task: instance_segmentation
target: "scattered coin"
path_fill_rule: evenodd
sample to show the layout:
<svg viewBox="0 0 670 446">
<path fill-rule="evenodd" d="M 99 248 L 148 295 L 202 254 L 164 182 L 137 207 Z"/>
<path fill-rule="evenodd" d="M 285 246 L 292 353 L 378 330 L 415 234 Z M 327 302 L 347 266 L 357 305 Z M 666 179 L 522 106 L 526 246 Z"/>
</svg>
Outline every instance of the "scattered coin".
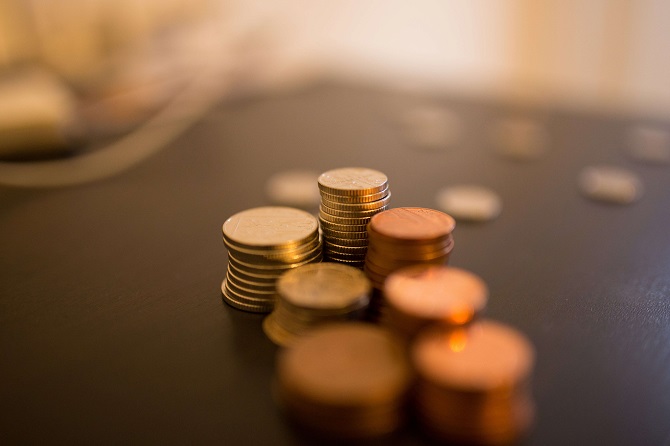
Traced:
<svg viewBox="0 0 670 446">
<path fill-rule="evenodd" d="M 499 195 L 491 189 L 482 186 L 465 184 L 446 187 L 438 192 L 436 200 L 439 208 L 458 220 L 478 222 L 488 221 L 494 219 L 500 214 L 502 207 L 502 201 Z"/>
<path fill-rule="evenodd" d="M 306 170 L 289 170 L 274 174 L 268 180 L 266 184 L 266 194 L 273 203 L 302 208 L 309 209 L 316 207 L 319 203 L 320 197 L 317 185 L 318 173 Z"/>
<path fill-rule="evenodd" d="M 530 160 L 539 158 L 546 152 L 548 140 L 548 136 L 545 129 L 536 121 L 528 117 L 519 116 L 502 119 L 495 123 L 491 133 L 492 143 L 496 151 L 500 154 L 511 159 L 522 160 Z"/>
<path fill-rule="evenodd" d="M 222 227 L 224 243 L 228 249 L 228 271 L 222 286 L 223 300 L 235 308 L 255 312 L 270 312 L 274 307 L 276 281 L 282 273 L 300 266 L 321 261 L 322 251 L 319 236 L 317 218 L 305 211 L 288 207 L 269 206 L 250 209 L 236 214 L 226 220 Z"/>
<path fill-rule="evenodd" d="M 643 190 L 643 186 L 641 181 L 637 175 L 627 169 L 611 166 L 592 166 L 584 169 L 579 176 L 579 185 L 581 190 L 584 195 L 594 200 L 618 204 L 629 204 L 637 200 L 642 196 Z"/>
<path fill-rule="evenodd" d="M 630 128 L 627 137 L 627 153 L 635 160 L 652 164 L 670 164 L 670 132 L 659 127 L 643 126 L 640 125 Z"/>
<path fill-rule="evenodd" d="M 328 324 L 317 328 L 295 342 L 291 348 L 281 351 L 278 357 L 276 372 L 277 380 L 276 394 L 287 415 L 308 429 L 329 436 L 352 439 L 377 437 L 395 431 L 404 422 L 403 407 L 411 382 L 412 374 L 402 343 L 388 330 L 369 324 L 353 322 Z"/>
<path fill-rule="evenodd" d="M 286 346 L 294 342 L 308 330 L 320 324 L 329 322 L 360 319 L 369 302 L 371 285 L 361 270 L 346 265 L 334 263 L 319 263 L 299 267 L 291 270 L 281 276 L 276 285 L 277 299 L 273 313 L 264 320 L 263 328 L 267 336 L 278 345 Z"/>
<path fill-rule="evenodd" d="M 421 424 L 431 433 L 439 439 L 457 443 L 492 445 L 513 444 L 528 430 L 534 418 L 534 409 L 529 384 L 534 362 L 534 352 L 532 346 L 525 336 L 516 330 L 503 324 L 491 321 L 483 321 L 466 328 L 449 329 L 443 326 L 438 326 L 421 331 L 412 347 L 411 356 L 418 378 L 415 388 L 415 411 Z"/>
<path fill-rule="evenodd" d="M 417 334 L 419 330 L 431 324 L 438 323 L 448 324 L 455 327 L 465 325 L 473 321 L 485 308 L 488 297 L 488 289 L 484 281 L 476 275 L 460 268 L 432 265 L 416 265 L 400 269 L 389 275 L 384 284 L 384 297 L 389 309 L 383 322 L 409 338 Z"/>
<path fill-rule="evenodd" d="M 367 249 L 367 224 L 374 215 L 387 209 L 391 194 L 389 189 L 387 175 L 375 170 L 364 168 L 343 168 L 327 171 L 318 178 L 318 185 L 321 195 L 321 202 L 319 218 L 323 241 L 324 258 L 329 261 L 345 263 L 351 266 L 362 268 L 364 264 L 365 256 Z M 350 240 L 356 242 L 342 242 L 341 240 Z"/>
<path fill-rule="evenodd" d="M 422 150 L 444 150 L 454 147 L 458 142 L 461 136 L 463 124 L 458 115 L 454 112 L 446 107 L 434 104 L 423 104 L 405 110 L 401 117 L 400 124 L 403 135 L 411 147 Z"/>
</svg>

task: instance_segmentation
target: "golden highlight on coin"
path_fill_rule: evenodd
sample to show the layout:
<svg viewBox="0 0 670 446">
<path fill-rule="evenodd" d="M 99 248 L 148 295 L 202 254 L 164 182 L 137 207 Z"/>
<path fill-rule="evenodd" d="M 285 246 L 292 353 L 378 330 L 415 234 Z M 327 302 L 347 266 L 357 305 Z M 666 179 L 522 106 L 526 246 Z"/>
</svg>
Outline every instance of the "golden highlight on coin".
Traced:
<svg viewBox="0 0 670 446">
<path fill-rule="evenodd" d="M 441 440 L 460 444 L 505 445 L 514 443 L 528 430 L 534 419 L 534 406 L 530 390 L 530 379 L 534 363 L 534 349 L 524 335 L 511 327 L 492 321 L 480 321 L 467 328 L 450 329 L 443 326 L 435 326 L 420 332 L 411 349 L 412 362 L 418 375 L 415 387 L 414 409 L 419 421 L 426 430 Z"/>
<path fill-rule="evenodd" d="M 404 404 L 413 377 L 403 345 L 391 332 L 371 324 L 353 322 L 323 325 L 311 331 L 309 336 L 302 337 L 290 348 L 279 352 L 276 370 L 276 396 L 288 416 L 309 430 L 342 439 L 359 439 L 377 437 L 395 431 L 404 421 Z"/>
<path fill-rule="evenodd" d="M 228 249 L 228 267 L 226 278 L 222 284 L 223 301 L 234 307 L 246 311 L 267 313 L 273 309 L 275 300 L 275 284 L 280 275 L 285 272 L 300 266 L 321 261 L 322 253 L 318 230 L 318 220 L 308 212 L 289 207 L 270 206 L 250 209 L 238 213 L 226 220 L 222 227 L 224 244 Z"/>
<path fill-rule="evenodd" d="M 343 263 L 360 268 L 364 266 L 367 241 L 367 224 L 374 215 L 387 209 L 391 195 L 386 175 L 373 169 L 355 167 L 330 170 L 322 174 L 317 181 L 321 195 L 321 202 L 319 218 L 322 233 L 324 260 Z"/>
<path fill-rule="evenodd" d="M 475 274 L 460 268 L 434 265 L 416 265 L 400 269 L 389 275 L 384 284 L 384 299 L 389 306 L 382 323 L 410 338 L 417 334 L 421 329 L 431 324 L 440 323 L 454 327 L 463 326 L 474 320 L 485 308 L 488 297 L 488 288 L 485 282 Z"/>
<path fill-rule="evenodd" d="M 368 305 L 371 288 L 370 282 L 360 270 L 350 266 L 336 263 L 319 263 L 299 267 L 283 274 L 276 284 L 277 298 L 274 311 L 264 320 L 263 329 L 267 336 L 278 345 L 286 346 L 292 343 L 310 329 L 323 323 L 330 322 L 360 319 Z"/>
</svg>

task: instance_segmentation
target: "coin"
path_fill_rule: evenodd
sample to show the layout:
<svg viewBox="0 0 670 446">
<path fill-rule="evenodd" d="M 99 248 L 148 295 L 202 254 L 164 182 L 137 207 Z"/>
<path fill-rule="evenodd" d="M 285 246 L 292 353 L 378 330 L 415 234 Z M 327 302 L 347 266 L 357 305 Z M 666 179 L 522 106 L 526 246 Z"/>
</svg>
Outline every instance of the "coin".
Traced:
<svg viewBox="0 0 670 446">
<path fill-rule="evenodd" d="M 499 195 L 491 189 L 482 186 L 474 185 L 455 185 L 441 189 L 438 193 L 436 199 L 439 208 L 446 212 L 458 220 L 475 221 L 479 222 L 492 220 L 500 214 L 502 207 L 502 201 Z"/>
<path fill-rule="evenodd" d="M 579 179 L 579 185 L 582 192 L 585 196 L 594 200 L 617 204 L 630 204 L 637 200 L 642 196 L 643 190 L 643 186 L 641 181 L 637 175 L 627 169 L 611 166 L 593 166 L 584 169 L 580 174 Z"/>
<path fill-rule="evenodd" d="M 373 216 L 369 224 L 369 230 L 373 230 L 377 235 L 395 240 L 421 241 L 426 240 L 432 240 L 442 237 L 448 236 L 453 230 L 455 226 L 455 222 L 453 218 L 446 214 L 436 210 L 425 208 L 404 207 L 387 210 Z"/>
<path fill-rule="evenodd" d="M 328 171 L 320 175 L 318 179 L 318 186 L 321 191 L 333 195 L 368 195 L 378 193 L 387 188 L 387 177 L 382 173 L 373 169 L 354 167 L 349 168 L 341 168 Z"/>
<path fill-rule="evenodd" d="M 318 222 L 312 215 L 305 211 L 287 207 L 270 206 L 255 208 L 240 212 L 227 219 L 223 226 L 223 233 L 225 238 L 237 246 L 253 249 L 262 247 L 268 249 L 288 249 L 300 245 L 313 238 L 318 232 Z"/>
<path fill-rule="evenodd" d="M 320 219 L 330 223 L 333 223 L 341 225 L 366 226 L 372 216 L 366 217 L 345 217 L 334 215 L 329 214 L 322 210 L 319 215 Z"/>
<path fill-rule="evenodd" d="M 377 211 L 389 205 L 391 194 L 389 191 L 388 193 L 378 200 L 369 202 L 362 202 L 342 203 L 329 200 L 322 195 L 321 206 L 326 208 L 349 212 L 349 213 L 370 210 Z"/>
<path fill-rule="evenodd" d="M 382 199 L 388 195 L 388 185 L 382 190 L 373 194 L 361 195 L 351 195 L 331 194 L 323 191 L 319 192 L 322 198 L 328 201 L 341 203 L 346 204 L 364 203 L 376 201 Z"/>
</svg>

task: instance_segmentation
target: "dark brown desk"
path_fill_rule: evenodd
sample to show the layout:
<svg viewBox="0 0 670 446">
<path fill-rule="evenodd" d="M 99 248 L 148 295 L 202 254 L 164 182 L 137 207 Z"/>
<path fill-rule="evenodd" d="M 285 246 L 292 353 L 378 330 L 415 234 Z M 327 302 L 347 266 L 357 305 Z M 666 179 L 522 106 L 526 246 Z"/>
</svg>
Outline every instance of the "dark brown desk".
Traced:
<svg viewBox="0 0 670 446">
<path fill-rule="evenodd" d="M 219 288 L 227 261 L 219 227 L 225 219 L 239 210 L 265 204 L 264 182 L 271 173 L 290 168 L 326 169 L 354 165 L 377 168 L 389 176 L 394 206 L 434 206 L 435 191 L 447 183 L 477 182 L 497 189 L 505 201 L 502 215 L 492 223 L 457 226 L 452 264 L 471 269 L 486 279 L 492 292 L 487 315 L 518 327 L 532 339 L 539 353 L 534 383 L 539 418 L 528 445 L 648 445 L 670 443 L 670 169 L 633 164 L 623 154 L 625 127 L 629 119 L 545 110 L 540 115 L 552 138 L 548 156 L 531 163 L 515 163 L 494 156 L 486 137 L 491 121 L 508 110 L 505 106 L 458 99 L 444 99 L 467 123 L 462 145 L 448 152 L 416 152 L 403 143 L 389 117 L 392 107 L 412 98 L 395 96 L 392 102 L 378 92 L 364 88 L 324 85 L 293 95 L 251 99 L 222 105 L 165 150 L 134 169 L 108 180 L 72 188 L 36 190 L 0 188 L 0 443 L 223 444 L 305 444 L 310 443 L 285 423 L 271 399 L 270 385 L 276 348 L 262 335 L 260 315 L 240 313 L 222 303 Z M 609 163 L 630 167 L 644 178 L 647 193 L 639 203 L 623 207 L 590 202 L 579 195 L 575 180 L 583 165 Z M 427 440 L 411 427 L 389 441 L 398 444 L 423 444 Z"/>
</svg>

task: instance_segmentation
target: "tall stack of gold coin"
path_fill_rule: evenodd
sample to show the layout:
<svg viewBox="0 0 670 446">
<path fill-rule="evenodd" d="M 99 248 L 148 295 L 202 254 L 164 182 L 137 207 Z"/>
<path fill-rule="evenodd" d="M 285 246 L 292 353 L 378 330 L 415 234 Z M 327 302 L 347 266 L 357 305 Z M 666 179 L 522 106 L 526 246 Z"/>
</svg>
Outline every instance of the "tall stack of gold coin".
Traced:
<svg viewBox="0 0 670 446">
<path fill-rule="evenodd" d="M 437 438 L 458 444 L 497 445 L 512 445 L 528 430 L 534 418 L 534 406 L 530 392 L 530 377 L 534 362 L 534 352 L 532 346 L 523 334 L 508 326 L 492 321 L 482 321 L 465 328 L 455 330 L 437 326 L 421 332 L 417 337 L 411 351 L 412 361 L 418 376 L 414 398 L 415 411 L 420 423 Z"/>
<path fill-rule="evenodd" d="M 302 265 L 321 261 L 322 255 L 317 219 L 308 212 L 288 207 L 271 207 L 249 209 L 236 214 L 226 220 L 222 227 L 224 243 L 228 249 L 228 267 L 226 277 L 221 286 L 224 301 L 235 308 L 252 312 L 270 312 L 274 306 L 276 290 L 276 282 L 282 273 Z"/>
<path fill-rule="evenodd" d="M 372 216 L 386 209 L 391 196 L 386 175 L 376 170 L 364 168 L 341 168 L 324 172 L 318 179 L 318 186 L 321 194 L 320 219 L 322 234 L 324 257 L 326 261 L 343 263 L 360 268 L 364 266 L 368 243 L 368 238 L 366 227 Z"/>
<path fill-rule="evenodd" d="M 384 289 L 384 296 L 387 309 L 382 318 L 382 323 L 397 331 L 409 339 L 416 335 L 422 328 L 437 323 L 446 324 L 453 327 L 460 327 L 471 323 L 485 308 L 488 297 L 488 288 L 483 280 L 476 275 L 463 269 L 439 265 L 414 265 L 397 270 L 386 278 Z"/>
<path fill-rule="evenodd" d="M 368 225 L 369 246 L 365 260 L 365 271 L 375 288 L 382 290 L 386 279 L 392 272 L 403 267 L 415 264 L 446 264 L 454 245 L 452 233 L 456 223 L 451 216 L 433 209 L 414 207 L 405 207 L 386 210 L 373 216 Z"/>
<path fill-rule="evenodd" d="M 281 352 L 277 362 L 276 394 L 287 415 L 311 431 L 340 439 L 360 439 L 380 436 L 396 430 L 403 423 L 406 399 L 412 380 L 412 373 L 404 346 L 391 332 L 371 324 L 352 322 L 351 323 L 329 324 L 316 328 L 307 336 L 300 338 L 292 347 Z"/>
<path fill-rule="evenodd" d="M 361 319 L 369 302 L 371 287 L 370 283 L 361 270 L 346 265 L 333 263 L 319 263 L 299 267 L 287 272 L 280 277 L 277 283 L 277 299 L 274 311 L 263 321 L 263 329 L 267 336 L 278 345 L 287 346 L 293 343 L 308 330 L 322 323 Z"/>
</svg>

